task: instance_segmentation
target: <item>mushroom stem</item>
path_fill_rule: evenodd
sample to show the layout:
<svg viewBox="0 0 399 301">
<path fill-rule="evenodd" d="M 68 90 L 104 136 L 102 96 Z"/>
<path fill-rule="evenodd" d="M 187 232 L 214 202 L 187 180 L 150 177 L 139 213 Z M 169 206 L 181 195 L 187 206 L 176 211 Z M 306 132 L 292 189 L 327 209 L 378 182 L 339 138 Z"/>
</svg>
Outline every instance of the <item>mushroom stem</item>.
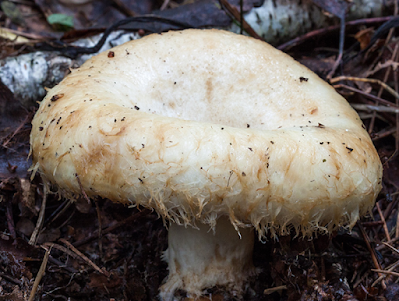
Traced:
<svg viewBox="0 0 399 301">
<path fill-rule="evenodd" d="M 164 260 L 168 263 L 169 275 L 166 282 L 160 289 L 160 299 L 166 301 L 172 300 L 175 290 L 180 289 L 186 291 L 189 296 L 195 298 L 201 295 L 204 289 L 216 286 L 222 286 L 227 288 L 231 292 L 238 296 L 242 293 L 243 285 L 249 277 L 256 274 L 252 259 L 254 240 L 253 228 L 240 228 L 239 234 L 226 216 L 218 219 L 216 226 L 213 230 L 209 228 L 209 225 L 201 224 L 194 228 L 171 223 L 169 228 L 168 239 L 169 246 L 164 255 Z"/>
</svg>

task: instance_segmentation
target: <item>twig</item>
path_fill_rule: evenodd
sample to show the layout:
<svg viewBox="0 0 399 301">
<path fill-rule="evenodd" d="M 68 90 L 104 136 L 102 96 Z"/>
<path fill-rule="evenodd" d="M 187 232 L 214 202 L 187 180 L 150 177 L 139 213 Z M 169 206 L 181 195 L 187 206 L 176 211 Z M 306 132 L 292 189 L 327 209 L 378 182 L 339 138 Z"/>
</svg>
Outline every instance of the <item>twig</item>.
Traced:
<svg viewBox="0 0 399 301">
<path fill-rule="evenodd" d="M 295 46 L 309 39 L 315 38 L 316 36 L 323 35 L 330 32 L 340 29 L 341 25 L 337 25 L 339 26 L 331 26 L 324 28 L 312 31 L 278 46 L 277 48 L 281 50 L 285 50 L 287 48 Z M 346 27 L 350 26 L 354 26 L 362 24 L 366 24 L 381 23 L 388 21 L 392 19 L 392 15 L 387 17 L 370 18 L 364 19 L 360 19 L 352 21 L 346 23 Z"/>
<path fill-rule="evenodd" d="M 70 248 L 70 249 L 78 255 L 89 265 L 94 269 L 100 273 L 106 276 L 106 277 L 110 277 L 110 273 L 104 269 L 101 269 L 93 262 L 86 256 L 82 253 L 69 242 L 65 239 L 62 238 L 58 239 Z"/>
<path fill-rule="evenodd" d="M 383 223 L 383 227 L 385 234 L 386 237 L 389 242 L 391 239 L 386 223 L 384 216 L 380 208 L 379 203 L 380 202 L 376 202 L 376 207 L 380 216 L 380 218 Z"/>
<path fill-rule="evenodd" d="M 374 250 L 371 246 L 369 239 L 362 225 L 358 221 L 357 225 L 361 232 L 364 240 L 370 253 L 373 263 L 375 268 L 380 270 L 381 268 L 377 258 Z M 384 280 L 381 280 L 381 285 L 384 290 L 386 289 L 386 285 Z M 379 276 L 382 276 L 380 273 Z"/>
<path fill-rule="evenodd" d="M 41 265 L 34 282 L 28 301 L 33 301 L 38 287 L 40 282 L 42 278 L 45 273 L 45 271 L 50 253 L 51 248 L 43 247 L 46 251 Z"/>
<path fill-rule="evenodd" d="M 374 272 L 386 274 L 399 277 L 399 273 L 395 272 L 389 271 L 378 269 L 372 269 L 370 270 Z"/>
<path fill-rule="evenodd" d="M 378 63 L 374 68 L 366 73 L 366 77 L 373 75 L 379 71 L 383 69 L 391 67 L 395 70 L 395 69 L 399 68 L 399 62 L 395 62 L 392 60 L 388 60 L 383 63 L 379 62 Z M 386 81 L 385 79 L 384 82 Z"/>
<path fill-rule="evenodd" d="M 75 58 L 82 54 L 93 54 L 98 52 L 104 44 L 109 34 L 119 28 L 121 28 L 126 25 L 133 22 L 145 23 L 152 22 L 161 22 L 165 24 L 169 24 L 177 27 L 181 29 L 191 28 L 192 26 L 188 23 L 153 15 L 143 15 L 135 17 L 130 17 L 122 19 L 113 24 L 105 30 L 100 40 L 92 47 L 79 47 L 65 44 L 60 41 L 55 42 L 51 41 L 47 41 L 43 43 L 39 43 L 34 45 L 35 50 L 48 51 L 60 51 L 63 55 L 71 58 Z M 129 29 L 133 31 L 133 27 L 130 26 Z M 136 28 L 140 30 L 140 27 Z"/>
<path fill-rule="evenodd" d="M 344 50 L 345 30 L 345 18 L 343 15 L 340 19 L 340 29 L 339 48 L 339 53 L 337 58 L 331 70 L 326 77 L 329 81 L 335 73 L 342 60 Z"/>
<path fill-rule="evenodd" d="M 265 289 L 264 292 L 265 295 L 269 295 L 275 292 L 285 290 L 287 289 L 287 286 L 285 285 L 280 286 L 271 288 Z"/>
<path fill-rule="evenodd" d="M 399 94 L 392 88 L 385 83 L 378 79 L 368 78 L 363 78 L 348 76 L 340 76 L 338 77 L 332 78 L 330 82 L 333 84 L 339 81 L 347 80 L 350 81 L 356 81 L 363 82 L 374 83 L 378 84 L 391 94 L 396 98 L 399 98 Z"/>
<path fill-rule="evenodd" d="M 47 242 L 42 245 L 42 246 L 49 247 L 60 250 L 60 251 L 65 253 L 67 255 L 75 259 L 80 259 L 82 258 L 68 249 L 58 244 L 49 242 Z M 71 273 L 76 273 L 78 272 L 75 268 L 66 266 L 65 264 L 57 259 L 53 258 L 50 254 L 49 259 L 49 261 L 63 268 Z"/>
<path fill-rule="evenodd" d="M 43 187 L 43 198 L 39 214 L 37 222 L 34 230 L 30 238 L 29 243 L 31 245 L 35 245 L 37 240 L 38 235 L 43 225 L 47 198 L 47 189 L 45 184 Z"/>
<path fill-rule="evenodd" d="M 102 261 L 103 257 L 103 251 L 102 236 L 103 238 L 102 231 L 102 222 L 100 209 L 97 200 L 95 200 L 95 204 L 96 208 L 98 223 L 98 238 L 99 250 L 100 258 Z"/>
<path fill-rule="evenodd" d="M 391 272 L 399 266 L 399 261 L 396 261 L 396 262 L 390 265 L 385 271 Z M 385 275 L 380 275 L 372 284 L 372 286 L 374 286 L 383 279 L 385 278 Z M 384 246 L 382 247 L 388 247 L 392 249 L 392 248 L 397 252 L 398 250 L 387 243 L 384 243 L 378 247 Z"/>
<path fill-rule="evenodd" d="M 10 232 L 11 237 L 12 237 L 15 243 L 16 240 L 16 236 L 15 225 L 13 217 L 13 212 L 11 200 L 7 200 L 9 201 L 6 201 L 6 213 L 7 225 Z M 3 196 L 0 196 L 0 201 L 3 201 Z"/>
<path fill-rule="evenodd" d="M 244 14 L 243 9 L 243 0 L 240 0 L 240 20 L 239 18 L 240 22 L 240 34 L 243 34 L 243 25 L 244 19 L 243 12 Z"/>
<path fill-rule="evenodd" d="M 20 36 L 25 38 L 30 39 L 30 42 L 35 42 L 36 40 L 41 41 L 48 39 L 48 37 L 43 36 L 39 35 L 36 33 L 29 33 L 22 31 L 9 28 L 5 28 L 3 27 L 0 29 L 5 30 L 16 35 L 16 36 Z"/>
<path fill-rule="evenodd" d="M 27 116 L 25 118 L 17 128 L 11 135 L 10 137 L 3 142 L 2 147 L 5 148 L 6 148 L 9 143 L 20 131 L 29 119 L 31 119 L 31 114 L 27 114 Z"/>
<path fill-rule="evenodd" d="M 382 243 L 392 250 L 398 254 L 399 254 L 399 250 L 387 243 L 383 242 Z"/>
<path fill-rule="evenodd" d="M 395 144 L 395 148 L 397 152 L 399 149 L 399 114 L 396 114 L 395 118 L 396 126 Z M 394 87 L 396 92 L 399 91 L 398 74 L 398 70 L 395 70 L 393 67 L 394 83 Z M 399 59 L 398 48 L 399 45 L 397 44 L 396 43 L 394 51 L 397 54 L 393 56 L 396 62 Z M 399 98 L 397 95 L 395 101 L 395 102 L 398 107 L 399 104 Z"/>
<path fill-rule="evenodd" d="M 396 128 L 395 127 L 388 130 L 385 130 L 385 129 L 380 132 L 376 133 L 372 139 L 372 141 L 376 141 L 380 139 L 384 138 L 395 133 L 396 132 Z"/>
<path fill-rule="evenodd" d="M 137 13 L 130 9 L 123 1 L 119 0 L 113 0 L 113 1 L 122 11 L 128 15 L 128 16 L 133 17 L 137 16 Z"/>
<path fill-rule="evenodd" d="M 387 158 L 383 164 L 383 167 L 387 166 L 389 162 L 397 156 L 398 152 L 396 149 L 395 150 L 388 159 Z M 391 184 L 395 185 L 396 184 L 392 182 Z"/>
<path fill-rule="evenodd" d="M 391 113 L 399 113 L 399 107 L 393 107 L 381 106 L 362 104 L 351 104 L 352 107 L 357 110 L 368 111 L 386 112 Z M 395 130 L 396 132 L 396 129 Z"/>
<path fill-rule="evenodd" d="M 353 288 L 357 288 L 360 284 L 360 287 L 362 287 L 361 283 L 365 281 L 366 281 L 366 278 L 367 280 L 369 276 L 369 272 L 367 271 L 366 271 L 363 276 L 359 277 L 361 278 L 359 279 L 353 284 Z"/>
<path fill-rule="evenodd" d="M 382 225 L 384 223 L 381 221 L 374 221 L 370 222 L 362 222 L 362 225 L 365 227 L 373 227 Z"/>
<path fill-rule="evenodd" d="M 84 190 L 79 177 L 77 173 L 76 172 L 75 176 L 77 179 L 79 186 L 84 197 L 88 202 L 89 203 L 90 203 L 90 199 L 89 198 Z"/>
<path fill-rule="evenodd" d="M 399 221 L 398 223 L 399 219 L 399 210 L 397 213 L 397 220 L 395 230 L 395 238 L 393 239 L 399 239 Z"/>
<path fill-rule="evenodd" d="M 242 28 L 252 37 L 256 39 L 263 40 L 263 38 L 259 36 L 251 26 L 243 19 L 241 21 L 241 15 L 239 11 L 226 0 L 220 0 L 221 5 L 233 16 L 235 20 L 239 20 L 242 25 Z"/>
<path fill-rule="evenodd" d="M 398 202 L 398 200 L 393 200 L 393 198 L 391 202 L 390 200 L 384 212 L 384 217 L 386 221 L 390 216 L 393 210 L 396 206 Z M 391 196 L 392 198 L 392 195 Z"/>
<path fill-rule="evenodd" d="M 11 282 L 17 285 L 22 285 L 22 281 L 19 280 L 8 275 L 4 273 L 0 272 L 0 277 L 2 277 Z"/>
<path fill-rule="evenodd" d="M 54 264 L 59 266 L 60 267 L 73 274 L 78 273 L 78 272 L 79 271 L 72 267 L 66 266 L 65 263 L 62 262 L 57 259 L 56 259 L 50 255 L 49 257 L 49 261 Z"/>
<path fill-rule="evenodd" d="M 70 200 L 66 200 L 60 204 L 56 210 L 49 216 L 45 222 L 45 224 L 47 227 L 52 224 L 55 220 L 59 218 L 59 216 L 63 214 L 70 206 L 70 205 L 74 202 Z"/>
<path fill-rule="evenodd" d="M 170 1 L 171 0 L 164 0 L 164 1 L 160 9 L 160 11 L 161 11 L 165 10 L 168 5 Z"/>
<path fill-rule="evenodd" d="M 68 215 L 68 217 L 63 221 L 61 225 L 58 226 L 58 228 L 61 228 L 68 224 L 71 219 L 73 218 L 76 211 L 76 207 L 74 207 L 72 213 Z"/>
<path fill-rule="evenodd" d="M 63 252 L 69 256 L 75 259 L 82 259 L 77 254 L 66 248 L 61 245 L 55 243 L 47 242 L 43 244 L 42 245 L 46 247 L 50 247 L 56 249 L 57 249 Z"/>
<path fill-rule="evenodd" d="M 332 86 L 337 89 L 338 88 L 344 88 L 351 91 L 361 94 L 370 99 L 381 102 L 392 107 L 396 107 L 396 105 L 395 104 L 391 102 L 374 95 L 367 93 L 361 90 L 347 85 L 342 84 L 339 84 Z"/>
<path fill-rule="evenodd" d="M 376 112 L 373 112 L 373 115 L 371 121 L 370 120 L 369 131 L 368 129 L 369 134 L 372 133 L 374 126 L 376 116 Z M 385 82 L 388 80 L 391 70 L 391 68 L 387 68 L 385 73 L 384 76 L 383 82 Z M 381 85 L 377 95 L 379 97 L 381 96 L 383 91 L 383 87 Z M 394 57 L 395 51 L 397 51 L 396 47 L 395 49 L 392 57 Z M 379 103 L 377 100 L 376 105 L 380 104 Z"/>
</svg>

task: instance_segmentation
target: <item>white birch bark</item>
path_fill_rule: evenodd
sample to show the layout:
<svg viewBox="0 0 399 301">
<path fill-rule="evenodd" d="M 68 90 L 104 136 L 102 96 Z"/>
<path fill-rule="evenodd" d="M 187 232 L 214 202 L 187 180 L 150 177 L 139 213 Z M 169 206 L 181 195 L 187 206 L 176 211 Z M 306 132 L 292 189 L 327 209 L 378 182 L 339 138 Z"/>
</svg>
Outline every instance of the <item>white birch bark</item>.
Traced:
<svg viewBox="0 0 399 301">
<path fill-rule="evenodd" d="M 258 34 L 266 41 L 274 45 L 282 43 L 312 30 L 325 27 L 338 22 L 337 18 L 328 14 L 310 0 L 265 0 L 264 4 L 260 7 L 254 8 L 243 17 Z M 384 0 L 354 0 L 350 2 L 350 6 L 346 16 L 346 20 L 352 20 L 369 17 L 377 17 L 382 15 L 384 4 Z M 238 33 L 240 30 L 239 25 L 233 24 L 230 30 Z"/>
<path fill-rule="evenodd" d="M 23 106 L 28 108 L 33 105 L 37 101 L 44 97 L 46 93 L 46 88 L 50 88 L 58 83 L 69 73 L 69 69 L 79 66 L 94 54 L 86 55 L 81 56 L 76 60 L 63 56 L 56 52 L 44 51 L 39 51 L 31 53 L 25 54 L 14 57 L 10 57 L 0 61 L 0 80 L 13 92 L 16 99 L 20 100 Z M 112 32 L 100 50 L 101 52 L 128 41 L 141 37 L 136 33 L 126 33 L 123 31 Z M 93 47 L 101 37 L 101 35 L 97 35 L 92 37 L 77 41 L 74 45 L 85 47 Z"/>
<path fill-rule="evenodd" d="M 65 57 L 53 52 L 36 52 L 0 60 L 0 80 L 9 88 L 25 107 L 33 106 L 35 101 L 41 100 L 46 93 L 45 88 L 51 88 L 60 81 L 68 72 L 69 68 L 77 67 L 93 55 L 83 55 L 75 60 Z M 275 45 L 279 43 L 284 42 L 314 29 L 325 27 L 337 21 L 333 16 L 329 16 L 310 0 L 266 0 L 261 7 L 255 8 L 245 15 L 245 19 L 255 30 L 261 36 L 268 42 Z M 347 20 L 369 17 L 381 16 L 384 5 L 384 0 L 353 0 L 347 16 Z M 118 31 L 111 34 L 100 51 L 101 52 L 130 40 L 140 38 L 137 33 Z M 77 41 L 74 45 L 87 47 L 94 46 L 101 37 L 101 34 L 93 37 Z M 235 32 L 240 32 L 239 26 L 233 24 L 228 30 Z"/>
</svg>

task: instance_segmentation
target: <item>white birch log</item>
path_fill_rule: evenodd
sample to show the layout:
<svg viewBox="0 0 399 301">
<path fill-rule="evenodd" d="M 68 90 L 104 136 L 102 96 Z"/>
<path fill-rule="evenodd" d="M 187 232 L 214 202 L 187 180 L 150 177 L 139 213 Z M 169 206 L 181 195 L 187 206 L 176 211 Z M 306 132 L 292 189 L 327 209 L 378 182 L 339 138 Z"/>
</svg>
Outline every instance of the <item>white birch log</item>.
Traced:
<svg viewBox="0 0 399 301">
<path fill-rule="evenodd" d="M 42 51 L 32 52 L 14 57 L 10 57 L 0 61 L 0 79 L 14 94 L 15 98 L 19 100 L 24 107 L 30 107 L 37 101 L 44 97 L 46 93 L 46 88 L 50 88 L 58 83 L 69 73 L 69 69 L 78 67 L 94 54 L 84 55 L 75 60 L 62 56 L 58 52 Z M 140 37 L 137 33 L 127 33 L 123 31 L 118 31 L 110 34 L 100 51 L 101 52 L 111 48 L 115 46 Z M 88 47 L 94 46 L 101 37 L 101 35 L 97 35 L 92 37 L 80 40 L 73 44 L 77 46 Z"/>
<path fill-rule="evenodd" d="M 57 53 L 40 51 L 0 60 L 0 79 L 14 94 L 16 98 L 20 100 L 24 107 L 33 106 L 35 101 L 41 100 L 46 93 L 44 88 L 50 88 L 62 80 L 65 75 L 69 72 L 69 68 L 77 67 L 93 55 L 83 55 L 74 61 Z M 329 16 L 310 0 L 266 0 L 261 7 L 254 8 L 244 16 L 246 20 L 256 32 L 268 42 L 275 45 L 293 38 L 314 29 L 325 27 L 337 21 L 333 16 Z M 348 20 L 360 18 L 381 16 L 384 6 L 384 0 L 353 0 L 347 16 Z M 137 33 L 118 31 L 111 34 L 100 51 L 101 52 L 130 40 L 140 38 Z M 77 41 L 74 45 L 87 47 L 94 46 L 101 37 L 101 34 L 93 37 Z M 239 27 L 234 24 L 227 30 L 239 32 Z"/>
<path fill-rule="evenodd" d="M 264 4 L 258 8 L 254 8 L 248 13 L 244 15 L 244 18 L 251 26 L 265 41 L 275 45 L 282 43 L 312 30 L 325 27 L 337 22 L 337 18 L 328 14 L 310 0 L 265 0 Z M 381 0 L 352 0 L 349 5 L 349 10 L 346 16 L 346 20 L 352 20 L 369 17 L 376 17 L 381 16 L 384 8 L 384 3 L 387 4 L 387 1 Z M 237 24 L 232 24 L 231 31 L 238 33 L 241 30 Z"/>
</svg>

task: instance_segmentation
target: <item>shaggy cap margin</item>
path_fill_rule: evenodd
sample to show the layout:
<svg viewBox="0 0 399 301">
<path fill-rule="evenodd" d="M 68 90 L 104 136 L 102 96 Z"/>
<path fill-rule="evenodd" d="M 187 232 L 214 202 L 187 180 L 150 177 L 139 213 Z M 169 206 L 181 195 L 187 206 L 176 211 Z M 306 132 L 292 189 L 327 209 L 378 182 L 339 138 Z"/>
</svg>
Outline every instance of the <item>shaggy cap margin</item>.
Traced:
<svg viewBox="0 0 399 301">
<path fill-rule="evenodd" d="M 49 91 L 32 121 L 31 150 L 33 157 L 32 171 L 40 173 L 45 182 L 54 184 L 63 195 L 70 196 L 82 194 L 76 176 L 80 179 L 82 187 L 89 197 L 100 196 L 118 202 L 153 208 L 164 218 L 185 225 L 201 222 L 214 227 L 219 216 L 228 216 L 234 227 L 255 227 L 261 239 L 268 231 L 273 235 L 288 233 L 293 227 L 298 234 L 309 235 L 314 232 L 329 232 L 340 226 L 353 226 L 358 218 L 370 211 L 381 188 L 382 167 L 377 153 L 359 117 L 346 101 L 316 75 L 286 55 L 265 43 L 250 38 L 216 30 L 188 30 L 149 36 L 124 44 L 90 59 L 78 69 L 73 70 L 61 83 Z"/>
</svg>

